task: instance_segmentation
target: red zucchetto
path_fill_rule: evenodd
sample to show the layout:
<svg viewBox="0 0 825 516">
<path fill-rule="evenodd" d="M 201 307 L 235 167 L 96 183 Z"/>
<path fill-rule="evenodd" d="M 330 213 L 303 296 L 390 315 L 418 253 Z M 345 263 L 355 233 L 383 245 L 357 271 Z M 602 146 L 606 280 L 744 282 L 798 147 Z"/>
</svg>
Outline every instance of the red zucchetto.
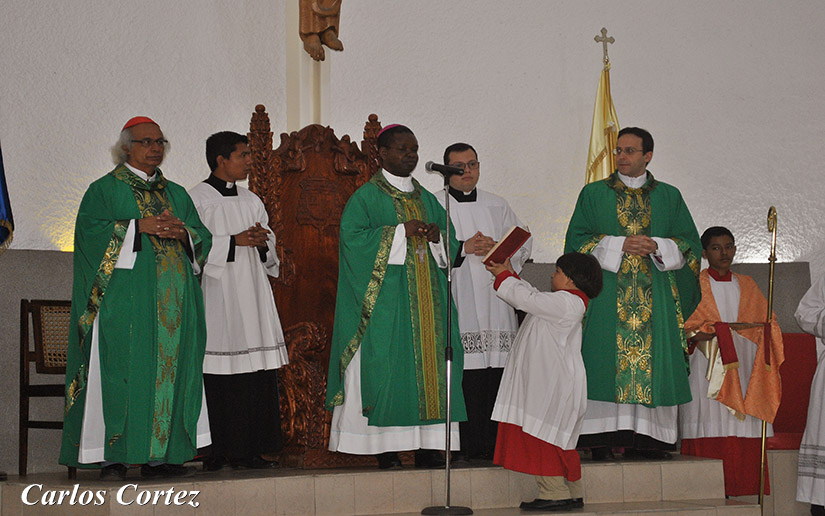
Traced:
<svg viewBox="0 0 825 516">
<path fill-rule="evenodd" d="M 158 125 L 156 122 L 149 118 L 144 116 L 138 116 L 132 118 L 126 122 L 122 129 L 122 131 L 134 126 L 145 123 L 150 123 Z"/>
</svg>

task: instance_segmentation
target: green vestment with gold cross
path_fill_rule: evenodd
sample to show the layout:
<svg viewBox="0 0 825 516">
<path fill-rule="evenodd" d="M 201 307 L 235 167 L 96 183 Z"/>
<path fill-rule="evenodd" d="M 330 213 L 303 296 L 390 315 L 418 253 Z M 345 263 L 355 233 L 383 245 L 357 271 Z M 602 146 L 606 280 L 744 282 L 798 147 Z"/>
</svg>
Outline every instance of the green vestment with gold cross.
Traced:
<svg viewBox="0 0 825 516">
<path fill-rule="evenodd" d="M 93 325 L 97 319 L 103 417 L 105 429 L 104 460 L 128 464 L 143 464 L 152 461 L 180 464 L 193 458 L 196 452 L 197 425 L 202 403 L 202 368 L 206 336 L 202 291 L 183 243 L 174 239 L 163 239 L 143 233 L 139 234 L 140 246 L 132 269 L 114 268 L 122 249 L 132 250 L 133 241 L 124 241 L 131 220 L 162 213 L 166 209 L 183 222 L 192 242 L 194 259 L 202 267 L 211 247 L 211 235 L 202 223 L 189 196 L 184 188 L 165 179 L 158 168 L 153 181 L 146 182 L 120 164 L 112 172 L 92 183 L 84 195 L 76 218 L 73 286 L 66 381 L 66 399 L 60 464 L 91 468 L 97 464 L 78 464 L 78 454 L 86 398 Z"/>
<path fill-rule="evenodd" d="M 678 189 L 657 181 L 647 171 L 647 182 L 640 188 L 627 188 L 615 172 L 609 178 L 586 185 L 581 191 L 566 235 L 565 252 L 591 253 L 604 236 L 644 235 L 671 239 L 676 243 L 686 262 L 680 270 L 661 272 L 648 256 L 624 255 L 618 273 L 603 270 L 603 291 L 588 305 L 583 328 L 582 354 L 587 372 L 588 399 L 625 404 L 640 404 L 650 407 L 682 404 L 691 400 L 688 378 L 689 368 L 684 323 L 699 303 L 701 295 L 698 282 L 701 254 L 701 244 L 694 222 Z"/>
<path fill-rule="evenodd" d="M 405 193 L 390 185 L 380 170 L 349 199 L 342 215 L 340 228 L 338 289 L 327 387 L 326 406 L 331 410 L 344 401 L 344 374 L 355 352 L 360 349 L 362 412 L 371 426 L 414 426 L 444 423 L 446 416 L 446 369 L 445 358 L 447 309 L 452 310 L 452 421 L 467 420 L 462 392 L 463 352 L 454 304 L 448 307 L 446 270 L 438 267 L 424 238 L 416 236 L 407 238 L 407 251 L 404 265 L 391 265 L 387 263 L 397 225 L 413 219 L 437 224 L 445 237 L 446 213 L 435 197 L 413 179 L 414 191 Z M 451 248 L 455 256 L 460 251 L 451 227 Z"/>
</svg>

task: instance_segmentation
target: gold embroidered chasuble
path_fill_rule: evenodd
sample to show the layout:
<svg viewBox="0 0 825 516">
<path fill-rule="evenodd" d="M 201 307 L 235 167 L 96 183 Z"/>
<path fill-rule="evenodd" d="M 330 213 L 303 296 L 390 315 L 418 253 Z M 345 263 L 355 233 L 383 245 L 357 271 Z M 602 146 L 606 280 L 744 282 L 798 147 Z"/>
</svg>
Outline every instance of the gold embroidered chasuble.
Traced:
<svg viewBox="0 0 825 516">
<path fill-rule="evenodd" d="M 582 353 L 588 373 L 588 399 L 650 406 L 673 405 L 689 401 L 687 345 L 684 333 L 684 322 L 699 301 L 698 275 L 701 246 L 692 218 L 678 190 L 657 180 L 648 171 L 648 181 L 640 188 L 627 188 L 615 172 L 610 178 L 587 185 L 581 192 L 566 236 L 565 251 L 592 252 L 604 236 L 645 235 L 672 239 L 684 256 L 687 265 L 678 270 L 662 272 L 652 262 L 652 258 L 625 254 L 617 273 L 603 270 L 604 287 L 601 294 L 591 302 L 584 321 Z"/>
</svg>

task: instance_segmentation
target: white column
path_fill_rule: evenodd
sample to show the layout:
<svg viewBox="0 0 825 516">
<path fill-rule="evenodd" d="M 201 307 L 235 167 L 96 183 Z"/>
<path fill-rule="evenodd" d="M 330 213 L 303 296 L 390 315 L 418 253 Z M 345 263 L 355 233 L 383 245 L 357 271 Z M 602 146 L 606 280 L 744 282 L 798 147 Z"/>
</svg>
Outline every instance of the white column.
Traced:
<svg viewBox="0 0 825 516">
<path fill-rule="evenodd" d="M 286 100 L 287 132 L 297 131 L 309 124 L 327 125 L 329 109 L 330 62 L 333 51 L 326 49 L 326 60 L 319 62 L 313 60 L 303 49 L 303 43 L 299 35 L 299 0 L 286 0 Z"/>
</svg>

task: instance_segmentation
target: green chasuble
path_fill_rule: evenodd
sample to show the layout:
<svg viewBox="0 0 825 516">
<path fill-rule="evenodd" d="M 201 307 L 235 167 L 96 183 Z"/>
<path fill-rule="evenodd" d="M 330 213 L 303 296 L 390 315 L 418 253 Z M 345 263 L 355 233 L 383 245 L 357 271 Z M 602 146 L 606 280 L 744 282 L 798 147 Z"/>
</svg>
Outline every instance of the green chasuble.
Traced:
<svg viewBox="0 0 825 516">
<path fill-rule="evenodd" d="M 165 179 L 157 168 L 154 181 L 146 182 L 122 165 L 90 185 L 81 202 L 75 227 L 74 274 L 66 383 L 66 399 L 60 463 L 72 466 L 90 466 L 77 463 L 86 394 L 93 322 L 98 319 L 101 385 L 105 431 L 104 460 L 129 464 L 142 464 L 152 461 L 180 464 L 194 457 L 196 450 L 196 426 L 202 403 L 202 368 L 206 334 L 202 292 L 182 241 L 139 234 L 140 246 L 133 269 L 114 269 L 123 246 L 130 250 L 134 241 L 123 242 L 130 220 L 161 213 L 166 209 L 183 221 L 194 245 L 194 257 L 202 267 L 211 246 L 211 235 L 201 222 L 190 198 L 182 187 Z"/>
<path fill-rule="evenodd" d="M 396 225 L 412 219 L 434 222 L 442 229 L 442 240 L 446 229 L 446 213 L 435 197 L 413 179 L 414 191 L 405 193 L 391 186 L 380 171 L 352 195 L 343 211 L 340 228 L 339 273 L 334 327 L 327 388 L 326 406 L 330 410 L 344 401 L 344 373 L 357 349 L 361 349 L 361 392 L 363 413 L 371 426 L 417 426 L 444 422 L 446 415 L 446 366 L 445 361 L 447 290 L 446 269 L 439 269 L 424 237 L 408 237 L 405 265 L 387 265 Z M 455 308 L 451 304 L 452 316 L 452 421 L 467 420 L 462 391 L 463 355 Z M 460 252 L 451 227 L 451 249 Z"/>
<path fill-rule="evenodd" d="M 588 399 L 619 403 L 640 404 L 651 407 L 677 405 L 691 400 L 688 378 L 688 358 L 684 324 L 700 301 L 698 278 L 701 254 L 701 243 L 691 216 L 678 189 L 657 181 L 647 171 L 647 182 L 639 189 L 626 188 L 616 172 L 607 179 L 586 185 L 581 191 L 566 235 L 565 252 L 577 251 L 590 254 L 604 236 L 645 235 L 672 239 L 683 253 L 686 263 L 680 270 L 660 272 L 650 258 L 624 254 L 618 274 L 603 269 L 603 291 L 588 305 L 583 330 L 582 354 L 587 372 Z"/>
</svg>

